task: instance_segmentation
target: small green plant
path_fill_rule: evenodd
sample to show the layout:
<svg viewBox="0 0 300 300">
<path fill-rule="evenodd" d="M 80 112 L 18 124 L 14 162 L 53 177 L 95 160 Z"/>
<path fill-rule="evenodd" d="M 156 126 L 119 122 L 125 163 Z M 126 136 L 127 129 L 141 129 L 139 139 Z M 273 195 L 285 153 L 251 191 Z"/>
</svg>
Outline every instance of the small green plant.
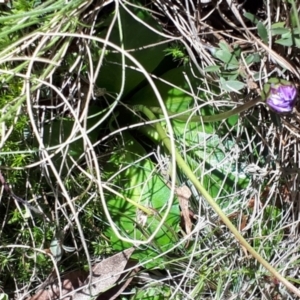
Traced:
<svg viewBox="0 0 300 300">
<path fill-rule="evenodd" d="M 175 61 L 179 61 L 181 64 L 186 65 L 187 65 L 189 61 L 189 57 L 188 56 L 185 52 L 185 50 L 182 44 L 176 43 L 175 43 L 170 46 L 170 47 L 165 49 L 164 52 L 168 55 L 172 56 L 173 60 Z"/>
</svg>

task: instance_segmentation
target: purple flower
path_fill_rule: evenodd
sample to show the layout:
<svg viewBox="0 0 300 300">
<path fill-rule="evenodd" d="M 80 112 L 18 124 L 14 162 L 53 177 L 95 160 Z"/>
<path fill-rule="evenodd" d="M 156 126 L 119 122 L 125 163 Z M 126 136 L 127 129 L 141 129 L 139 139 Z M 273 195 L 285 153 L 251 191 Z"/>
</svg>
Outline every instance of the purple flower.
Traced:
<svg viewBox="0 0 300 300">
<path fill-rule="evenodd" d="M 297 89 L 291 84 L 284 84 L 286 85 L 280 84 L 272 84 L 270 90 L 270 91 L 266 100 L 266 102 L 270 108 L 274 111 L 278 113 L 288 113 L 292 112 L 294 107 L 296 103 Z"/>
</svg>

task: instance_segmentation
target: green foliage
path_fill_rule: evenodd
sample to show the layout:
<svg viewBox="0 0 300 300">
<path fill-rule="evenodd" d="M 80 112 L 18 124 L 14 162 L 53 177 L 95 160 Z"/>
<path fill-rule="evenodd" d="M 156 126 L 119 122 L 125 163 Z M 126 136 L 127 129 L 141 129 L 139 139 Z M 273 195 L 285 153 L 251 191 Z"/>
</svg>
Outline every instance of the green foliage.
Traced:
<svg viewBox="0 0 300 300">
<path fill-rule="evenodd" d="M 19 1 L 15 1 L 12 10 L 12 14 L 17 14 L 21 11 L 23 11 L 23 12 L 32 10 L 36 5 L 36 0 L 27 1 L 25 0 L 17 0 Z"/>
<path fill-rule="evenodd" d="M 68 141 L 68 149 L 67 153 L 60 151 L 53 157 L 53 161 L 56 167 L 64 174 L 73 164 L 73 160 L 78 161 L 85 152 L 85 143 L 87 136 L 93 145 L 97 140 L 98 135 L 97 128 L 97 124 L 103 115 L 105 113 L 98 107 L 94 106 L 90 106 L 89 111 L 87 118 L 87 123 L 85 129 L 79 130 L 78 127 L 78 122 L 75 121 L 74 118 L 60 118 L 44 126 L 43 142 L 46 147 L 50 149 L 55 153 L 60 146 Z M 34 145 L 38 146 L 35 140 Z M 82 127 L 85 124 L 81 124 Z"/>
<path fill-rule="evenodd" d="M 290 17 L 289 21 L 291 22 L 288 27 L 287 21 L 281 22 L 272 23 L 271 28 L 271 35 L 276 38 L 275 43 L 280 45 L 288 47 L 295 46 L 300 48 L 300 33 L 299 18 L 297 10 L 292 9 L 290 13 Z M 253 22 L 257 24 L 258 33 L 264 42 L 268 45 L 268 30 L 262 22 L 258 22 L 255 17 L 249 13 L 245 13 L 244 16 Z M 295 1 L 290 1 L 293 3 Z"/>
<path fill-rule="evenodd" d="M 156 159 L 148 153 L 161 144 L 153 125 L 133 111 L 134 105 L 161 106 L 142 72 L 149 74 L 168 69 L 159 79 L 152 78 L 162 98 L 166 109 L 172 113 L 188 112 L 192 115 L 211 115 L 228 108 L 212 100 L 221 91 L 240 93 L 247 87 L 249 76 L 246 69 L 254 65 L 252 77 L 261 80 L 260 64 L 263 53 L 245 50 L 242 46 L 229 44 L 224 38 L 215 49 L 211 47 L 209 61 L 216 63 L 202 69 L 200 62 L 197 69 L 191 62 L 187 51 L 176 35 L 175 42 L 167 43 L 161 26 L 145 7 L 145 3 L 131 2 L 125 8 L 107 3 L 107 10 L 90 2 L 57 0 L 59 1 L 18 0 L 1 5 L 0 20 L 0 48 L 1 56 L 0 99 L 1 142 L 5 140 L 1 148 L 0 162 L 1 170 L 15 193 L 26 199 L 34 198 L 51 216 L 50 222 L 37 218 L 23 204 L 15 205 L 4 190 L 0 203 L 1 228 L 0 235 L 0 282 L 34 283 L 43 281 L 53 270 L 50 258 L 34 249 L 45 249 L 56 256 L 60 273 L 76 266 L 89 268 L 81 244 L 86 243 L 90 256 L 107 256 L 132 246 L 129 242 L 120 239 L 107 220 L 99 196 L 99 185 L 103 189 L 108 212 L 122 238 L 144 241 L 158 228 L 158 232 L 148 245 L 138 245 L 132 257 L 142 263 L 145 269 L 159 268 L 166 269 L 176 276 L 186 271 L 186 266 L 199 272 L 194 278 L 185 277 L 181 283 L 191 289 L 191 298 L 200 299 L 208 290 L 217 298 L 224 298 L 224 286 L 230 282 L 228 290 L 235 291 L 244 288 L 243 283 L 255 282 L 260 274 L 259 266 L 251 262 L 242 262 L 232 255 L 238 250 L 230 244 L 231 238 L 223 237 L 227 232 L 216 223 L 214 229 L 199 232 L 190 239 L 188 245 L 178 245 L 182 235 L 180 210 L 176 196 L 164 223 L 159 225 L 165 213 L 170 193 L 168 182 L 156 165 Z M 242 191 L 250 182 L 243 172 L 248 157 L 262 164 L 268 163 L 261 153 L 261 139 L 237 161 L 233 166 L 230 154 L 238 139 L 243 145 L 251 141 L 254 130 L 234 136 L 229 134 L 236 130 L 237 116 L 221 124 L 171 120 L 176 146 L 195 174 L 221 207 L 230 211 L 244 205 L 234 193 Z M 282 210 L 272 205 L 265 206 L 261 218 L 252 226 L 250 238 L 255 248 L 268 259 L 272 259 L 284 239 L 281 227 Z M 266 22 L 249 13 L 243 15 L 256 26 L 258 38 L 267 45 L 272 37 L 276 43 L 285 47 L 300 46 L 300 26 L 295 1 L 289 0 L 288 17 L 268 27 Z M 131 299 L 181 299 L 182 294 L 172 295 L 175 288 L 162 280 L 139 288 L 129 287 L 134 294 Z M 67 104 L 79 110 L 83 132 L 79 131 L 74 116 L 66 109 L 58 109 L 63 103 L 58 101 L 56 111 L 46 104 L 45 120 L 41 117 L 42 111 L 34 108 L 59 96 L 47 84 L 39 86 L 39 79 L 52 84 L 69 100 Z M 109 97 L 95 91 L 97 100 L 88 106 L 86 116 L 76 103 L 83 100 L 81 87 L 76 82 L 95 74 L 97 86 L 108 92 Z M 96 161 L 100 166 L 100 184 L 94 177 L 93 163 L 86 160 L 85 138 L 95 145 Z M 128 56 L 112 47 L 94 41 L 67 37 L 67 33 L 88 34 L 92 33 L 122 48 Z M 77 217 L 85 238 L 80 241 L 74 219 L 60 184 L 64 186 L 78 212 Z M 51 155 L 58 151 L 51 159 L 61 175 L 61 184 L 53 175 L 45 160 L 41 162 L 44 151 Z M 46 149 L 41 149 L 33 135 L 31 121 L 37 124 Z M 41 35 L 27 45 L 27 37 L 39 33 L 66 33 L 64 37 L 47 37 Z M 22 78 L 27 74 L 29 61 L 35 55 L 36 59 L 31 70 L 30 79 Z M 70 224 L 71 232 L 59 237 L 55 234 Z M 176 62 L 169 68 L 163 64 L 169 55 Z M 176 183 L 185 183 L 186 179 L 178 169 Z M 104 58 L 98 75 L 94 69 L 103 53 Z M 131 55 L 142 65 L 143 70 L 139 70 L 129 57 Z M 29 84 L 30 101 L 26 102 L 25 87 Z M 0 299 L 8 299 L 4 285 Z M 79 249 L 77 255 L 70 255 L 74 245 Z M 12 43 L 21 39 L 26 41 L 11 48 Z M 194 213 L 202 217 L 198 202 Z M 214 80 L 202 78 L 206 71 Z M 70 85 L 69 90 L 62 88 L 67 80 Z M 75 168 L 74 160 L 83 169 Z M 8 57 L 12 51 L 16 51 L 14 56 Z M 166 116 L 157 113 L 158 119 Z M 48 64 L 37 59 L 49 60 Z M 42 95 L 40 103 L 37 94 Z M 171 253 L 164 253 L 174 247 Z"/>
<path fill-rule="evenodd" d="M 47 240 L 49 235 L 51 235 L 51 227 L 47 228 L 37 219 L 34 227 L 32 227 L 27 223 L 21 227 L 25 220 L 17 210 L 14 210 L 10 219 L 1 233 L 0 239 L 2 248 L 0 252 L 0 266 L 1 280 L 9 282 L 12 280 L 11 275 L 21 281 L 29 281 L 32 275 L 33 268 L 37 273 L 41 272 L 46 275 L 53 269 L 48 257 L 33 250 L 36 248 L 43 249 Z M 5 248 L 6 245 L 11 245 L 15 244 L 15 239 L 17 235 L 22 247 L 14 246 L 16 247 Z M 22 246 L 26 247 L 28 246 L 32 248 L 23 248 Z"/>
<path fill-rule="evenodd" d="M 170 299 L 171 294 L 172 292 L 170 288 L 166 285 L 160 284 L 162 283 L 156 283 L 158 284 L 153 284 L 140 289 L 135 289 L 131 291 L 135 293 L 134 296 L 129 299 L 133 300 L 160 300 L 165 300 Z M 181 299 L 176 296 L 174 297 L 171 298 L 177 300 Z"/>
<path fill-rule="evenodd" d="M 30 26 L 40 25 L 44 25 L 43 21 L 44 22 L 49 22 L 54 15 L 50 15 L 46 20 L 45 15 L 46 12 L 52 11 L 58 8 L 62 4 L 55 6 L 52 4 L 47 7 L 43 4 L 39 4 L 39 1 L 33 0 L 28 1 L 20 0 L 16 0 L 18 1 L 13 1 L 11 7 L 7 6 L 7 10 L 3 16 L 0 15 L 0 24 L 1 28 L 0 37 L 0 51 L 4 49 L 10 45 L 15 41 L 23 37 L 24 33 L 26 32 L 26 28 L 30 28 Z M 44 19 L 40 16 L 44 14 Z M 49 0 L 49 5 L 51 2 Z M 60 1 L 56 2 L 59 3 Z"/>
<path fill-rule="evenodd" d="M 268 38 L 269 40 L 268 33 L 268 32 L 266 28 L 262 22 L 258 22 L 257 27 L 258 33 L 261 38 L 262 39 L 264 43 L 268 44 Z"/>
<path fill-rule="evenodd" d="M 110 41 L 122 48 L 126 50 L 131 50 L 129 53 L 139 62 L 141 63 L 146 72 L 151 73 L 163 59 L 165 46 L 163 45 L 149 46 L 160 42 L 163 39 L 159 35 L 145 26 L 142 22 L 161 32 L 161 29 L 149 13 L 142 9 L 136 8 L 128 8 L 138 17 L 140 21 L 136 21 L 133 17 L 120 6 L 120 21 L 122 26 L 116 23 L 110 36 Z M 134 69 L 137 68 L 132 61 L 125 57 L 120 53 L 115 51 L 105 55 L 105 62 L 101 69 L 97 82 L 98 87 L 104 87 L 111 93 L 120 93 L 122 88 L 122 80 L 124 80 L 125 86 L 122 95 L 125 96 L 130 92 L 132 92 L 144 79 L 144 75 Z M 125 59 L 125 64 L 134 68 L 125 67 L 125 72 L 123 76 L 122 71 L 122 60 Z M 110 24 L 114 15 L 105 21 Z M 103 32 L 100 37 L 105 38 L 106 32 Z"/>
<path fill-rule="evenodd" d="M 185 52 L 185 50 L 182 44 L 177 43 L 173 43 L 170 47 L 165 49 L 164 51 L 166 54 L 167 55 L 171 55 L 174 61 L 178 61 L 184 65 L 187 65 L 189 61 L 189 58 Z"/>
<path fill-rule="evenodd" d="M 109 242 L 107 241 L 102 237 L 97 237 L 96 236 L 95 241 L 92 242 L 93 250 L 93 254 L 96 256 L 105 256 L 113 253 L 113 251 L 112 247 L 111 247 Z"/>
<path fill-rule="evenodd" d="M 183 112 L 190 108 L 192 108 L 194 104 L 194 99 L 193 94 L 189 94 L 190 90 L 189 82 L 185 78 L 184 73 L 188 77 L 191 84 L 192 88 L 196 89 L 196 88 L 200 83 L 200 81 L 193 77 L 189 68 L 189 67 L 182 66 L 177 68 L 170 70 L 160 77 L 166 82 L 163 82 L 160 80 L 155 81 L 155 85 L 159 91 L 164 103 L 166 109 L 172 112 Z M 130 105 L 136 105 L 141 104 L 149 107 L 154 106 L 160 106 L 156 97 L 150 85 L 148 85 L 136 92 L 130 100 Z M 205 100 L 205 93 L 198 94 L 200 95 L 195 95 L 200 102 L 203 96 L 203 103 Z"/>
<path fill-rule="evenodd" d="M 197 176 L 201 179 L 203 169 L 199 168 L 199 164 L 205 162 L 205 172 L 209 172 L 203 179 L 204 185 L 213 197 L 220 196 L 226 196 L 241 189 L 247 185 L 249 181 L 243 173 L 242 169 L 245 162 L 240 162 L 238 170 L 235 170 L 236 165 L 232 166 L 231 156 L 226 155 L 231 149 L 235 143 L 231 140 L 224 141 L 222 136 L 216 134 L 216 128 L 214 123 L 210 123 L 200 124 L 200 117 L 198 122 L 192 122 L 172 121 L 174 133 L 176 137 L 177 147 L 183 149 L 195 149 L 192 151 L 182 153 L 186 158 Z M 206 95 L 202 93 L 198 95 L 197 102 L 195 103 L 195 97 L 187 92 L 191 86 L 195 91 L 200 83 L 183 67 L 173 69 L 160 77 L 171 84 L 169 85 L 159 81 L 156 84 L 167 110 L 173 113 L 185 112 L 196 104 L 200 106 L 205 100 Z M 159 105 L 150 87 L 146 86 L 131 98 L 131 104 L 142 104 L 150 107 Z M 145 127 L 140 130 L 157 142 L 157 137 L 151 128 Z M 215 113 L 207 106 L 203 106 L 200 110 L 201 115 L 210 115 Z M 189 83 L 184 79 L 183 72 L 189 75 Z M 233 124 L 237 117 L 228 120 L 229 124 Z M 226 206 L 224 200 L 222 205 Z M 216 164 L 219 167 L 215 168 Z"/>
<path fill-rule="evenodd" d="M 242 90 L 246 87 L 244 81 L 246 74 L 243 70 L 243 65 L 245 60 L 249 65 L 259 62 L 261 58 L 259 53 L 251 53 L 243 54 L 242 58 L 242 49 L 237 45 L 234 46 L 233 49 L 225 42 L 221 41 L 219 44 L 219 48 L 212 49 L 212 55 L 220 61 L 215 65 L 206 67 L 205 70 L 207 72 L 217 72 L 220 79 L 221 86 L 224 91 L 233 92 L 238 92 Z"/>
<path fill-rule="evenodd" d="M 280 223 L 281 217 L 281 213 L 282 213 L 280 209 L 271 205 L 267 205 L 263 210 L 263 214 L 261 218 L 258 223 L 253 226 L 253 235 L 254 239 L 253 241 L 253 245 L 260 253 L 263 252 L 266 258 L 271 259 L 273 255 L 275 255 L 278 248 L 283 237 L 284 231 L 278 227 Z"/>
<path fill-rule="evenodd" d="M 111 195 L 107 196 L 107 203 L 111 216 L 122 236 L 133 239 L 140 240 L 146 240 L 152 234 L 159 224 L 160 219 L 165 213 L 167 202 L 170 195 L 170 191 L 160 174 L 156 172 L 153 164 L 149 158 L 145 158 L 138 163 L 136 162 L 145 156 L 146 152 L 138 142 L 126 131 L 123 135 L 125 143 L 121 149 L 116 147 L 113 152 L 105 168 L 108 179 L 111 174 L 114 179 L 107 181 L 114 186 L 117 191 L 121 191 L 124 198 Z M 179 207 L 177 202 L 174 202 L 166 220 L 151 243 L 136 250 L 132 257 L 144 261 L 149 259 L 171 248 L 178 240 L 177 234 L 179 222 Z M 131 244 L 123 241 L 118 238 L 110 226 L 105 232 L 110 238 L 113 249 L 120 251 L 131 246 Z M 158 260 L 153 261 L 153 266 L 158 266 Z M 116 176 L 112 175 L 119 174 Z"/>
</svg>

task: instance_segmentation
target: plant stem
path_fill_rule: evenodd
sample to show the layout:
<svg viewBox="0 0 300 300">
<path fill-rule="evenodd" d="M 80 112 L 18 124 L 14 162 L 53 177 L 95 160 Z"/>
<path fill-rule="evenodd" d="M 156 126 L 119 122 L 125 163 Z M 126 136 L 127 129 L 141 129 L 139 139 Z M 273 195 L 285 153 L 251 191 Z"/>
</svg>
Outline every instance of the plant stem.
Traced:
<svg viewBox="0 0 300 300">
<path fill-rule="evenodd" d="M 218 114 L 207 116 L 196 115 L 192 116 L 185 114 L 183 114 L 168 112 L 168 115 L 172 118 L 176 120 L 195 122 L 202 122 L 206 123 L 211 122 L 215 122 L 223 120 L 247 110 L 254 106 L 259 102 L 263 100 L 262 99 L 259 95 L 258 97 L 252 100 L 247 102 L 242 105 L 235 108 L 229 111 L 228 111 Z M 149 110 L 155 114 L 163 114 L 161 108 L 159 107 L 148 107 Z"/>
<path fill-rule="evenodd" d="M 286 279 L 251 247 L 232 223 L 208 192 L 197 179 L 193 172 L 184 160 L 175 147 L 175 155 L 178 166 L 182 169 L 185 174 L 191 181 L 202 195 L 216 212 L 220 218 L 233 234 L 242 246 L 244 246 L 251 255 L 259 262 L 276 278 L 280 281 L 291 291 L 300 297 L 300 291 L 291 283 Z M 171 142 L 160 123 L 158 122 L 153 125 L 157 131 L 161 140 L 170 153 L 172 152 Z M 152 121 L 157 119 L 156 117 L 150 109 L 142 105 L 135 106 L 135 110 L 143 113 Z"/>
</svg>

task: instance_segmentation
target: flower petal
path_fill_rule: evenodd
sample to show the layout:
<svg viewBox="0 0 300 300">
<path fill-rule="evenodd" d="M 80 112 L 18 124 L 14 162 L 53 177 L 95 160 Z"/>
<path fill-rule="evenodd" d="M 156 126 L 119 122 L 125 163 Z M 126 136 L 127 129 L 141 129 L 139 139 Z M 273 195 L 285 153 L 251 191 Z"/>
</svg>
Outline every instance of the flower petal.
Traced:
<svg viewBox="0 0 300 300">
<path fill-rule="evenodd" d="M 292 86 L 281 86 L 280 88 L 279 86 L 279 91 L 278 91 L 283 98 L 287 100 L 291 100 L 295 99 L 296 95 L 296 89 Z"/>
<path fill-rule="evenodd" d="M 266 102 L 273 111 L 280 113 L 287 113 L 292 112 L 296 102 L 297 91 L 295 87 L 291 84 L 287 84 L 283 85 L 281 84 L 277 84 L 279 85 L 272 85 L 268 96 Z"/>
</svg>

